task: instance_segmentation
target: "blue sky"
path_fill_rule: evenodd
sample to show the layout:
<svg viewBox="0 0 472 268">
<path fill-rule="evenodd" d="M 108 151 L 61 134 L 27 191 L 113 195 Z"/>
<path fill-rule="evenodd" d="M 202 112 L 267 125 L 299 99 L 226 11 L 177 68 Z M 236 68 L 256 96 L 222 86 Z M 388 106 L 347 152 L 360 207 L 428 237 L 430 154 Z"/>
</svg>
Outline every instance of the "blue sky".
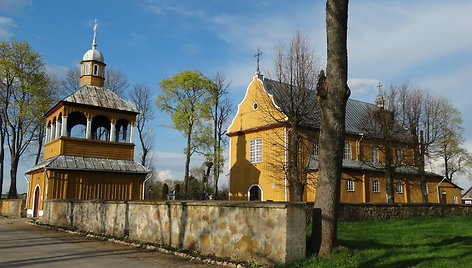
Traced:
<svg viewBox="0 0 472 268">
<path fill-rule="evenodd" d="M 276 46 L 287 42 L 298 29 L 308 36 L 324 68 L 326 60 L 326 49 L 324 1 L 243 0 L 235 1 L 214 0 L 198 1 L 145 0 L 119 1 L 0 0 L 0 40 L 15 40 L 26 41 L 43 56 L 49 73 L 60 77 L 80 63 L 82 55 L 91 47 L 93 22 L 96 17 L 99 23 L 97 37 L 98 49 L 104 54 L 106 65 L 125 73 L 131 85 L 141 83 L 150 86 L 155 94 L 159 93 L 158 82 L 182 70 L 198 69 L 209 75 L 213 75 L 218 71 L 223 72 L 231 83 L 230 96 L 234 101 L 235 106 L 242 100 L 246 88 L 255 70 L 254 52 L 260 47 L 264 54 L 261 59 L 261 71 L 266 74 L 272 69 L 272 59 Z M 408 80 L 412 84 L 427 88 L 433 92 L 449 99 L 462 113 L 464 121 L 466 144 L 472 151 L 472 91 L 470 87 L 472 74 L 472 36 L 470 29 L 472 22 L 472 1 L 400 0 L 395 1 L 358 0 L 350 2 L 348 40 L 349 75 L 352 98 L 369 102 L 374 102 L 376 91 L 375 85 L 379 82 L 387 86 Z M 155 165 L 161 177 L 179 179 L 183 177 L 183 158 L 184 139 L 180 133 L 172 129 L 172 123 L 167 115 L 156 112 L 152 127 L 155 138 Z M 472 186 L 472 181 L 463 176 L 456 181 L 463 189 Z M 20 173 L 30 167 L 31 163 L 26 158 L 21 164 Z M 18 186 L 20 192 L 26 192 L 26 182 L 20 178 Z M 197 156 L 192 162 L 198 166 L 202 161 Z M 7 179 L 3 188 L 9 187 Z"/>
</svg>

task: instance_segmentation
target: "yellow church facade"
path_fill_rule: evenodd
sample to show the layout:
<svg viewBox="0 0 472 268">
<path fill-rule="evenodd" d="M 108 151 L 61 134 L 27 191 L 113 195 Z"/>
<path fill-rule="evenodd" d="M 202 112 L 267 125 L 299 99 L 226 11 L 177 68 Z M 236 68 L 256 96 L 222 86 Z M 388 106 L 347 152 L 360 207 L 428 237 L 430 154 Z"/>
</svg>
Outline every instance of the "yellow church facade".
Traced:
<svg viewBox="0 0 472 268">
<path fill-rule="evenodd" d="M 230 200 L 294 201 L 293 188 L 286 178 L 287 170 L 285 166 L 288 158 L 287 146 L 289 138 L 288 130 L 281 122 L 285 117 L 280 107 L 280 103 L 284 99 L 276 93 L 280 88 L 280 83 L 265 78 L 261 75 L 255 75 L 247 88 L 245 96 L 239 105 L 237 113 L 228 129 L 228 134 L 230 141 Z M 386 180 L 382 169 L 383 153 L 375 146 L 378 141 L 363 135 L 359 125 L 360 114 L 373 104 L 350 100 L 347 105 L 346 118 L 346 129 L 342 176 L 340 180 L 340 202 L 363 203 L 368 202 L 381 203 L 386 202 Z M 422 203 L 421 189 L 416 169 L 413 165 L 413 150 L 405 144 L 397 143 L 395 151 L 395 158 L 403 164 L 396 169 L 394 185 L 395 191 L 395 202 L 402 203 Z M 300 126 L 306 137 L 299 156 L 299 161 L 306 164 L 306 172 L 307 182 L 303 197 L 304 201 L 311 202 L 315 201 L 318 170 L 318 162 L 317 158 L 318 150 L 317 138 L 319 133 L 319 127 L 315 125 Z M 440 175 L 426 172 L 428 199 L 430 203 L 458 203 L 461 196 L 461 188 L 449 181 L 444 180 Z"/>
<path fill-rule="evenodd" d="M 27 204 L 27 215 L 36 217 L 43 215 L 43 201 L 51 199 L 99 199 L 140 200 L 143 196 L 143 184 L 148 175 L 149 170 L 140 164 L 134 161 L 134 126 L 136 122 L 136 117 L 139 113 L 136 108 L 114 93 L 104 87 L 104 71 L 105 65 L 103 55 L 97 50 L 94 37 L 92 48 L 84 54 L 81 66 L 80 87 L 74 93 L 60 101 L 45 114 L 46 122 L 46 130 L 44 150 L 44 160 L 30 169 L 26 172 L 29 177 Z"/>
</svg>

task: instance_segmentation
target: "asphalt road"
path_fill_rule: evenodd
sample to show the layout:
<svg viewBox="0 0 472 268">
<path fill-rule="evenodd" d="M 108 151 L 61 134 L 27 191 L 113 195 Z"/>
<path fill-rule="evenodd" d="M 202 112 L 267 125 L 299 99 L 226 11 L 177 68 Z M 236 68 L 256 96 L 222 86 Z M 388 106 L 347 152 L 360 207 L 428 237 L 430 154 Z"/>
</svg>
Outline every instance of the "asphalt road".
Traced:
<svg viewBox="0 0 472 268">
<path fill-rule="evenodd" d="M 143 268 L 150 267 L 176 268 L 185 267 L 219 267 L 214 265 L 208 265 L 172 255 L 143 249 L 129 247 L 106 241 L 66 233 L 35 226 L 25 223 L 26 219 L 4 219 L 0 218 L 0 267 L 111 267 L 115 268 L 124 267 Z"/>
</svg>

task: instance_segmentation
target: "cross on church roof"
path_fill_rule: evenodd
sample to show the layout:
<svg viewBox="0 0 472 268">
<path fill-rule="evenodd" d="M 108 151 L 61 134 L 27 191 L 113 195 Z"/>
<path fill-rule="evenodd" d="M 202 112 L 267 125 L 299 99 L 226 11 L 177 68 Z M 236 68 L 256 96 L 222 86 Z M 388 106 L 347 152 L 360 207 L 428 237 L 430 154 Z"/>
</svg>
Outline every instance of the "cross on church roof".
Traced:
<svg viewBox="0 0 472 268">
<path fill-rule="evenodd" d="M 253 56 L 256 57 L 257 61 L 257 65 L 256 74 L 259 75 L 260 73 L 259 63 L 260 61 L 260 56 L 263 54 L 260 48 L 258 48 L 255 55 Z"/>
</svg>

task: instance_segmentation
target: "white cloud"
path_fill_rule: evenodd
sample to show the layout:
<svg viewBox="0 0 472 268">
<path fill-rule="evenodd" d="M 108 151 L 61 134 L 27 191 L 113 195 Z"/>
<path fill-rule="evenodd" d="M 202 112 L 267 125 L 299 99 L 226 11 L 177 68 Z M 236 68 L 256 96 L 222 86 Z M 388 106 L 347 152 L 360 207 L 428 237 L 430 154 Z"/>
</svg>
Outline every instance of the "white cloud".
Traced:
<svg viewBox="0 0 472 268">
<path fill-rule="evenodd" d="M 13 28 L 17 27 L 13 19 L 5 17 L 0 16 L 0 40 L 10 39 L 13 35 L 13 34 L 10 29 Z M 1 6 L 1 2 L 0 4 Z"/>
<path fill-rule="evenodd" d="M 64 77 L 69 70 L 69 68 L 64 66 L 60 66 L 54 65 L 46 64 L 45 68 L 48 75 L 56 77 L 60 79 Z"/>
<path fill-rule="evenodd" d="M 157 176 L 160 181 L 171 180 L 175 180 L 176 178 L 175 174 L 174 176 L 172 172 L 173 171 L 167 170 L 159 170 L 157 174 Z"/>
<path fill-rule="evenodd" d="M 370 72 L 369 75 L 381 73 L 393 75 L 406 74 L 422 64 L 448 56 L 452 53 L 472 47 L 472 35 L 467 34 L 472 23 L 472 2 L 459 1 L 455 2 L 441 2 L 437 1 L 433 4 L 427 4 L 423 1 L 403 3 L 391 2 L 387 4 L 383 2 L 368 1 L 354 3 L 350 6 L 349 31 L 349 54 L 351 66 L 363 72 Z"/>
<path fill-rule="evenodd" d="M 202 18 L 205 17 L 205 13 L 200 9 L 194 9 L 188 8 L 183 5 L 178 5 L 177 2 L 166 0 L 145 0 L 140 3 L 140 7 L 144 9 L 146 12 L 153 13 L 159 15 L 171 15 L 175 14 L 183 16 Z"/>
<path fill-rule="evenodd" d="M 8 12 L 16 12 L 20 10 L 24 7 L 28 7 L 32 6 L 32 0 L 0 0 L 0 10 L 2 10 Z"/>
<path fill-rule="evenodd" d="M 348 80 L 348 84 L 351 91 L 351 95 L 359 95 L 368 93 L 376 89 L 377 84 L 378 86 L 379 80 L 373 79 L 365 79 L 353 78 Z"/>
</svg>

